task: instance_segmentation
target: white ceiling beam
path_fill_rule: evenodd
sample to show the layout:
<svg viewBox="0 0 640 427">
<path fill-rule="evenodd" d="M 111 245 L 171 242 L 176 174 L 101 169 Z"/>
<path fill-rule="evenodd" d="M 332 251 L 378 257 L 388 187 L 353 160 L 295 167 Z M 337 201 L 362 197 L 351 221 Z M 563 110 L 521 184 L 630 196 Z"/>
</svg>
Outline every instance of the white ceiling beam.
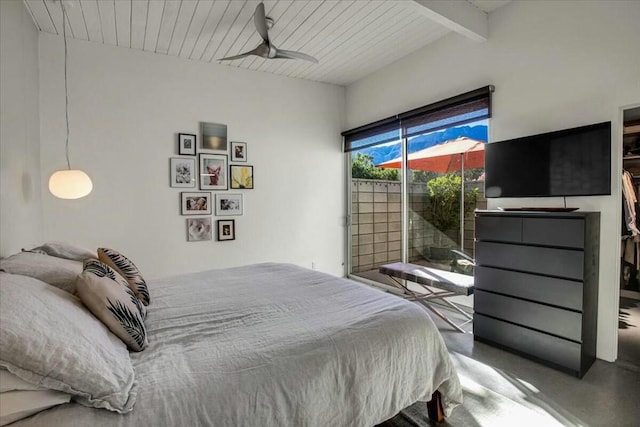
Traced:
<svg viewBox="0 0 640 427">
<path fill-rule="evenodd" d="M 410 0 L 415 6 L 416 11 L 451 30 L 475 41 L 483 42 L 487 40 L 489 35 L 488 26 L 488 14 L 477 8 L 467 1 L 439 0 Z"/>
</svg>

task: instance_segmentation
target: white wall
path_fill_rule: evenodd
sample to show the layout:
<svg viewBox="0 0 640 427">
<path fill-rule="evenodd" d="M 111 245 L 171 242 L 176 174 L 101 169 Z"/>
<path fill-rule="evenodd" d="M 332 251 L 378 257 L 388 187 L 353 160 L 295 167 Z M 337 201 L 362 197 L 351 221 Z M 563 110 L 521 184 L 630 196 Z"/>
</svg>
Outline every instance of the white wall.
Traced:
<svg viewBox="0 0 640 427">
<path fill-rule="evenodd" d="M 569 198 L 566 204 L 585 210 L 601 212 L 601 235 L 598 343 L 597 356 L 610 362 L 616 355 L 620 212 L 621 139 L 620 107 L 640 102 L 640 2 L 605 1 L 567 2 L 513 1 L 489 15 L 490 37 L 486 43 L 476 43 L 455 35 L 447 36 L 430 46 L 385 68 L 347 88 L 347 129 L 489 84 L 496 86 L 493 101 L 493 117 L 490 124 L 491 142 L 500 140 L 605 121 L 613 121 L 612 196 Z M 549 199 L 493 199 L 489 208 L 500 206 L 562 206 L 562 198 Z"/>
<path fill-rule="evenodd" d="M 270 261 L 290 262 L 309 267 L 314 260 L 318 269 L 343 276 L 344 198 L 344 171 L 340 132 L 344 127 L 344 88 L 213 64 L 192 61 L 69 39 L 69 98 L 71 166 L 85 170 L 93 180 L 94 190 L 88 197 L 73 201 L 57 200 L 47 191 L 43 193 L 44 239 L 69 241 L 89 247 L 105 246 L 116 248 L 134 260 L 146 277 L 157 277 L 177 273 Z M 236 218 L 236 241 L 221 242 L 212 241 L 186 242 L 186 216 L 180 216 L 179 194 L 183 189 L 169 187 L 169 158 L 177 154 L 177 132 L 198 133 L 200 121 L 227 123 L 229 140 L 248 142 L 248 164 L 254 166 L 255 190 L 243 190 L 245 215 Z M 42 186 L 54 170 L 64 166 L 64 135 L 63 46 L 61 37 L 40 33 L 40 59 Z"/>
<path fill-rule="evenodd" d="M 22 2 L 14 1 L 0 1 L 0 253 L 3 257 L 40 242 L 42 235 L 42 209 L 40 189 L 41 180 L 39 158 L 40 142 L 39 138 L 38 59 L 38 32 Z"/>
</svg>

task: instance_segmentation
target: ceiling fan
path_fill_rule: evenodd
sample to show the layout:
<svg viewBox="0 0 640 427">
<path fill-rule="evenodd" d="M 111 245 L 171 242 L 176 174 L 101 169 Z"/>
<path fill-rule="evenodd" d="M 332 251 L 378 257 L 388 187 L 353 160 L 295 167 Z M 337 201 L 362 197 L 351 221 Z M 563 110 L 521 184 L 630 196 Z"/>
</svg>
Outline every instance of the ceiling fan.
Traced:
<svg viewBox="0 0 640 427">
<path fill-rule="evenodd" d="M 274 24 L 273 20 L 265 15 L 265 8 L 262 2 L 256 8 L 254 15 L 254 23 L 259 34 L 264 41 L 254 49 L 250 51 L 234 56 L 227 57 L 219 59 L 220 61 L 227 60 L 234 60 L 244 58 L 248 56 L 253 55 L 268 59 L 274 59 L 278 58 L 285 59 L 300 59 L 318 63 L 317 59 L 311 56 L 301 52 L 285 50 L 277 48 L 269 39 L 268 31 Z"/>
</svg>

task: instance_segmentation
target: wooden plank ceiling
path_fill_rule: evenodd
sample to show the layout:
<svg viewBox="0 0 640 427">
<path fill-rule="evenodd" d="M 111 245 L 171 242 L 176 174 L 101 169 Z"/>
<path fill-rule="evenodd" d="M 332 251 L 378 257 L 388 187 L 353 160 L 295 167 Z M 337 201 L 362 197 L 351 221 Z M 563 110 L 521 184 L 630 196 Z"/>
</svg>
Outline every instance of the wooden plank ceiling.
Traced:
<svg viewBox="0 0 640 427">
<path fill-rule="evenodd" d="M 67 14 L 67 37 L 184 58 L 340 85 L 347 85 L 425 46 L 457 28 L 449 24 L 452 19 L 434 19 L 428 0 L 264 0 L 266 14 L 276 22 L 269 34 L 271 41 L 279 48 L 303 52 L 319 59 L 318 64 L 300 60 L 273 59 L 269 60 L 254 56 L 238 60 L 218 62 L 220 58 L 239 54 L 254 48 L 262 41 L 254 26 L 253 15 L 259 0 L 63 0 Z M 38 29 L 48 33 L 62 35 L 62 15 L 59 2 L 51 0 L 24 0 Z M 454 0 L 450 6 L 463 9 L 453 13 L 466 19 L 470 13 L 481 20 L 491 11 L 505 4 L 510 0 Z"/>
</svg>

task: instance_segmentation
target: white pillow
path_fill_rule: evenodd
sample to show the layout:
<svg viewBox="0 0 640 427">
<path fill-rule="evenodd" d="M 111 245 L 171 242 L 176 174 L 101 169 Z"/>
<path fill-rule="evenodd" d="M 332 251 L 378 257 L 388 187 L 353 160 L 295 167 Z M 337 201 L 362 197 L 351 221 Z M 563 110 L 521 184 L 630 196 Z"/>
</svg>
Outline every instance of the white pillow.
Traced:
<svg viewBox="0 0 640 427">
<path fill-rule="evenodd" d="M 42 388 L 32 384 L 25 381 L 8 371 L 4 369 L 0 369 L 0 394 L 9 391 L 18 391 L 22 390 L 24 391 L 45 390 Z"/>
<path fill-rule="evenodd" d="M 42 390 L 38 391 L 11 391 L 0 393 L 0 427 L 57 405 L 69 402 L 71 397 L 69 394 L 50 390 Z"/>
<path fill-rule="evenodd" d="M 121 413 L 132 411 L 136 399 L 137 389 L 134 372 L 126 346 L 83 306 L 78 298 L 36 279 L 24 276 L 0 273 L 0 365 L 20 378 L 32 384 L 46 388 L 72 394 L 75 401 L 86 406 L 102 408 Z"/>
<path fill-rule="evenodd" d="M 55 241 L 53 242 L 49 242 L 30 250 L 34 252 L 42 252 L 50 256 L 82 262 L 89 258 L 97 258 L 97 252 L 89 249 L 64 242 L 59 242 Z"/>
<path fill-rule="evenodd" d="M 82 271 L 82 263 L 80 262 L 27 251 L 24 251 L 0 260 L 0 270 L 12 274 L 32 277 L 54 286 L 70 293 L 75 293 L 75 282 L 76 278 Z"/>
</svg>

